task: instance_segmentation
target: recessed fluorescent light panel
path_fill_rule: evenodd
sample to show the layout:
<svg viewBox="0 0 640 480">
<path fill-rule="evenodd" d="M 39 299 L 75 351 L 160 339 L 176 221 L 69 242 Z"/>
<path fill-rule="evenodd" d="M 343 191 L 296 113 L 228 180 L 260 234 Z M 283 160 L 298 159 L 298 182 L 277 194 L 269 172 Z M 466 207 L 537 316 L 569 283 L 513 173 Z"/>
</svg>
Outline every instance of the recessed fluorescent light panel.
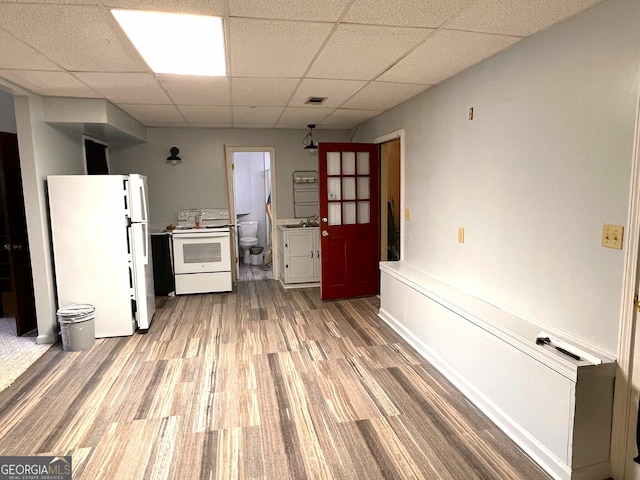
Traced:
<svg viewBox="0 0 640 480">
<path fill-rule="evenodd" d="M 112 13 L 119 24 L 143 58 L 155 73 L 212 76 L 226 76 L 226 67 L 222 21 L 220 17 L 131 10 L 121 10 L 113 9 Z"/>
</svg>

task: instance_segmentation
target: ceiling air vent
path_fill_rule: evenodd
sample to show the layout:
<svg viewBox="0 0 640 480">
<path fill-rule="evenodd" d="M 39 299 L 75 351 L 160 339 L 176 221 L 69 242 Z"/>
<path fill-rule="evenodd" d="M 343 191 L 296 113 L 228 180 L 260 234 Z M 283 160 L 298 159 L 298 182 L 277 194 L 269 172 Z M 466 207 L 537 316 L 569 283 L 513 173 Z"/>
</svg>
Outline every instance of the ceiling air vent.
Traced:
<svg viewBox="0 0 640 480">
<path fill-rule="evenodd" d="M 327 97 L 310 97 L 306 100 L 305 104 L 314 105 L 320 105 L 324 103 L 327 99 Z"/>
</svg>

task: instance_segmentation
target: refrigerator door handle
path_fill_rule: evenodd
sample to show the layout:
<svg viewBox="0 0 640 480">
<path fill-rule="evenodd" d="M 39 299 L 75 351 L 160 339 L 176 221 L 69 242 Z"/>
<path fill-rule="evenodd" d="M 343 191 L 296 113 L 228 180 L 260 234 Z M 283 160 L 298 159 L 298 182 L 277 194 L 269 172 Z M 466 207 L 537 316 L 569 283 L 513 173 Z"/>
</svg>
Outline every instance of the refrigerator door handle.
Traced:
<svg viewBox="0 0 640 480">
<path fill-rule="evenodd" d="M 139 192 L 141 199 L 142 209 L 141 213 L 143 222 L 144 221 L 148 221 L 147 214 L 148 214 L 147 201 L 147 197 L 145 189 L 145 185 L 143 181 L 140 181 L 138 186 Z"/>
<path fill-rule="evenodd" d="M 144 265 L 148 265 L 149 263 L 149 242 L 150 236 L 148 230 L 148 224 L 146 223 L 142 223 L 143 244 L 144 260 Z"/>
<path fill-rule="evenodd" d="M 146 177 L 136 174 L 129 174 L 129 189 L 131 216 L 133 222 L 147 222 L 148 218 L 146 186 Z"/>
</svg>

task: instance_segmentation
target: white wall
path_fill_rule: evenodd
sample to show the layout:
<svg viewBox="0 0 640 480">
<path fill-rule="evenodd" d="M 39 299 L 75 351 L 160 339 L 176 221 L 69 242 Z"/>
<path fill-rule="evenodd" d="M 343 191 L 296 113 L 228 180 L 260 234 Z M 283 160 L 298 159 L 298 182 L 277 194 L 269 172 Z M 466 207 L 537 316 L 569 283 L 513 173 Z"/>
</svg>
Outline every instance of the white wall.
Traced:
<svg viewBox="0 0 640 480">
<path fill-rule="evenodd" d="M 224 151 L 224 145 L 238 147 L 259 146 L 263 147 L 274 146 L 276 159 L 271 159 L 277 182 L 276 205 L 279 218 L 293 218 L 292 172 L 296 170 L 317 170 L 317 156 L 312 156 L 303 151 L 302 139 L 307 132 L 303 130 L 271 129 L 194 129 L 149 128 L 147 143 L 120 149 L 110 148 L 110 162 L 113 173 L 140 173 L 148 176 L 149 184 L 150 219 L 153 224 L 166 224 L 175 223 L 177 210 L 205 206 L 217 206 L 228 205 Z M 318 141 L 348 141 L 350 131 L 339 131 L 319 130 Z M 165 161 L 173 144 L 180 148 L 181 164 L 173 167 Z"/>
<path fill-rule="evenodd" d="M 403 223 L 404 259 L 424 271 L 474 295 L 537 322 L 549 325 L 615 355 L 617 348 L 624 252 L 600 247 L 602 224 L 625 224 L 627 219 L 635 114 L 638 101 L 640 54 L 640 2 L 633 0 L 610 0 L 520 43 L 361 126 L 355 141 L 372 141 L 375 137 L 401 129 L 406 130 L 404 190 L 405 207 L 411 210 L 411 220 Z M 457 243 L 457 228 L 465 227 L 465 244 Z M 474 106 L 475 120 L 468 121 L 467 110 Z"/>
<path fill-rule="evenodd" d="M 35 96 L 17 96 L 15 100 L 16 121 L 25 201 L 25 212 L 31 257 L 38 330 L 37 343 L 52 343 L 57 339 L 56 314 L 57 309 L 53 265 L 51 256 L 46 185 L 46 176 L 57 174 L 84 174 L 82 135 L 55 128 L 44 122 L 44 111 L 41 97 Z"/>
</svg>

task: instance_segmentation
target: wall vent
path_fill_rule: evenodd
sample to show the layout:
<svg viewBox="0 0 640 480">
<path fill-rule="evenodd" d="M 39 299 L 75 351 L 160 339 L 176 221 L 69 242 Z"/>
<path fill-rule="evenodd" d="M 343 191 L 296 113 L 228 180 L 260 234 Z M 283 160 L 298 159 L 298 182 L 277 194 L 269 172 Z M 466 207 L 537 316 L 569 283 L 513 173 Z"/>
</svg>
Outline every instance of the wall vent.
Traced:
<svg viewBox="0 0 640 480">
<path fill-rule="evenodd" d="M 320 105 L 326 101 L 328 97 L 313 97 L 313 96 L 308 98 L 305 102 L 305 104 L 314 105 Z"/>
</svg>

